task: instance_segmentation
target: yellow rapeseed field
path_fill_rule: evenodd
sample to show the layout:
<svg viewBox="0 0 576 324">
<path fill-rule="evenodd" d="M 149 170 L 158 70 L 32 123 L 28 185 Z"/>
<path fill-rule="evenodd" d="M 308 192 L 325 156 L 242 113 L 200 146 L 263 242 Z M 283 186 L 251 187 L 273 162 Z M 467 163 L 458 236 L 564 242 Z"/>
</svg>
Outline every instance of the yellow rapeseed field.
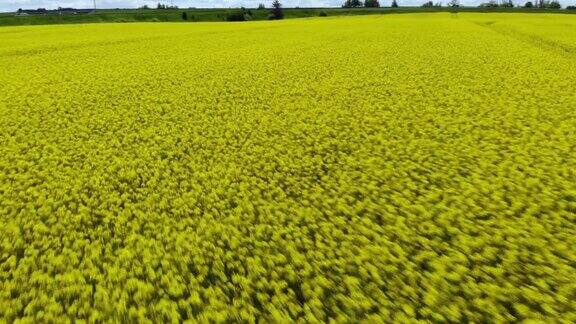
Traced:
<svg viewBox="0 0 576 324">
<path fill-rule="evenodd" d="M 93 322 L 311 322 L 508 322 L 524 320 L 573 323 L 576 316 L 576 17 L 569 15 L 533 14 L 461 14 L 439 13 L 303 19 L 241 23 L 151 23 L 16 27 L 0 27 L 0 322 L 63 323 L 83 319 Z"/>
</svg>

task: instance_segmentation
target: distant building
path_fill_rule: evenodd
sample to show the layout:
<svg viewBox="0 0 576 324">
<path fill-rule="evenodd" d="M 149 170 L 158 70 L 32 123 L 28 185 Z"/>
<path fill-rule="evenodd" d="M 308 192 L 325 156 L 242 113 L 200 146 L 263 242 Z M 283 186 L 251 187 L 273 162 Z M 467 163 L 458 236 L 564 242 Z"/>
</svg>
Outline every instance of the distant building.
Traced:
<svg viewBox="0 0 576 324">
<path fill-rule="evenodd" d="M 32 9 L 19 9 L 16 13 L 17 16 L 40 15 L 67 15 L 86 14 L 93 13 L 95 9 L 86 9 L 64 8 L 60 8 L 52 10 L 48 10 L 44 8 Z"/>
</svg>

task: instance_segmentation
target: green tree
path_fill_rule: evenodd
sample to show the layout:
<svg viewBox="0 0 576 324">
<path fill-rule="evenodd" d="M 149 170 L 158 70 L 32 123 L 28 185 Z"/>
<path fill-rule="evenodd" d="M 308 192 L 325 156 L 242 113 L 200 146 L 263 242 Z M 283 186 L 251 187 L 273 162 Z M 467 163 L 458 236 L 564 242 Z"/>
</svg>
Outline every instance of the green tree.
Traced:
<svg viewBox="0 0 576 324">
<path fill-rule="evenodd" d="M 363 5 L 363 3 L 359 0 L 346 0 L 346 2 L 341 6 L 344 8 L 353 8 L 362 7 Z"/>
<path fill-rule="evenodd" d="M 269 17 L 270 20 L 279 20 L 284 18 L 284 14 L 283 10 L 282 5 L 279 0 L 274 0 L 274 2 L 272 4 L 272 8 L 271 13 Z"/>
<path fill-rule="evenodd" d="M 367 7 L 371 7 L 373 8 L 380 7 L 379 1 L 377 0 L 367 0 L 364 2 L 364 6 Z"/>
</svg>

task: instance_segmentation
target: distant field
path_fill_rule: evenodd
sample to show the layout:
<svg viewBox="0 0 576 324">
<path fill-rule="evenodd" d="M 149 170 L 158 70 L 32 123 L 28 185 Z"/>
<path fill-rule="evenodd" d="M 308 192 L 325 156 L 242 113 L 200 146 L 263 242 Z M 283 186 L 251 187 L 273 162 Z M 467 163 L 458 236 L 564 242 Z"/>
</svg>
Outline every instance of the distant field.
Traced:
<svg viewBox="0 0 576 324">
<path fill-rule="evenodd" d="M 0 13 L 0 26 L 24 25 L 61 24 L 115 22 L 183 22 L 182 13 L 186 12 L 188 18 L 187 22 L 197 22 L 226 21 L 228 16 L 239 9 L 181 9 L 159 10 L 153 9 L 144 10 L 140 9 L 108 9 L 100 10 L 90 14 L 68 15 L 44 15 L 14 16 L 14 13 Z M 354 8 L 350 9 L 340 8 L 288 8 L 284 10 L 286 19 L 296 18 L 317 17 L 322 13 L 332 16 L 375 15 L 401 13 L 415 13 L 448 12 L 454 11 L 461 12 L 490 12 L 539 13 L 558 13 L 575 14 L 576 10 L 525 9 L 521 8 L 484 8 L 464 7 L 455 9 L 449 8 L 429 8 L 411 7 L 383 8 Z M 269 9 L 262 10 L 248 9 L 253 20 L 267 20 L 270 13 Z"/>
<path fill-rule="evenodd" d="M 189 318 L 201 322 L 360 322 L 510 322 L 533 320 L 548 323 L 576 323 L 576 69 L 576 19 L 567 15 L 438 13 L 351 17 L 335 17 L 241 23 L 149 23 L 0 27 L 0 317 L 10 323 L 17 319 L 40 323 L 86 319 L 92 322 L 178 322 Z"/>
</svg>

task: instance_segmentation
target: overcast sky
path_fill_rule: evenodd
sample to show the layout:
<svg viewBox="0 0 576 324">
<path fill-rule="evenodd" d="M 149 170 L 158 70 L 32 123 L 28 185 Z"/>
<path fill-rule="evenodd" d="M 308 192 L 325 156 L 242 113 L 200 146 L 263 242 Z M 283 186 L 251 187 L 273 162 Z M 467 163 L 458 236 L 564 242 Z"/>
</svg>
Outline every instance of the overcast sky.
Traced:
<svg viewBox="0 0 576 324">
<path fill-rule="evenodd" d="M 169 0 L 96 0 L 98 8 L 136 8 L 145 4 L 150 6 L 154 6 L 159 2 L 177 5 L 182 8 L 187 7 L 237 7 L 241 6 L 250 7 L 255 7 L 262 1 L 268 8 L 273 0 Z M 14 11 L 20 8 L 30 9 L 37 8 L 53 8 L 62 7 L 89 8 L 93 7 L 93 0 L 0 0 L 0 11 Z M 340 6 L 344 0 L 280 0 L 285 7 L 313 7 Z M 427 0 L 399 0 L 399 5 L 419 5 Z M 461 0 L 460 2 L 465 5 L 475 5 L 489 0 Z M 380 0 L 381 5 L 388 6 L 391 0 Z M 576 3 L 576 0 L 564 0 L 560 3 L 567 4 Z M 512 0 L 516 3 L 524 3 L 525 0 Z M 450 0 L 443 0 L 444 4 Z"/>
</svg>

